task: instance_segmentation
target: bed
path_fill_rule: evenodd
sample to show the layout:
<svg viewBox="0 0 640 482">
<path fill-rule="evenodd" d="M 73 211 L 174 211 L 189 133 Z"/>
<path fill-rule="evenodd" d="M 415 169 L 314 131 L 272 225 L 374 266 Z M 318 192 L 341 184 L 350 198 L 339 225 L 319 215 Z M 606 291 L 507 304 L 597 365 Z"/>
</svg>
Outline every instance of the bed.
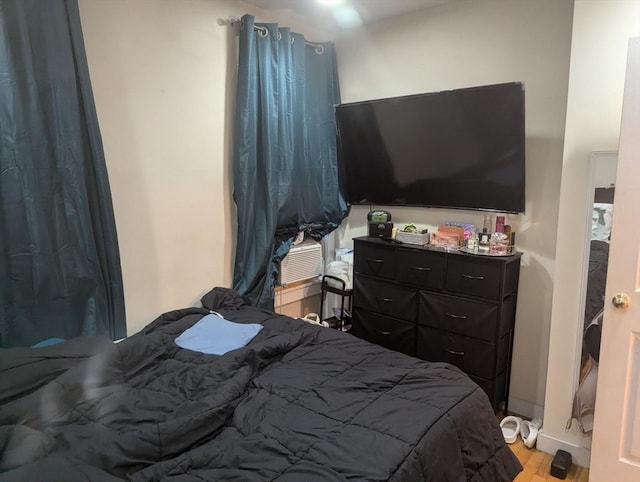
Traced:
<svg viewBox="0 0 640 482">
<path fill-rule="evenodd" d="M 76 339 L 44 348 L 16 348 L 0 350 L 0 480 L 135 480 L 336 481 L 340 480 L 449 481 L 511 481 L 522 468 L 506 444 L 487 396 L 469 378 L 452 365 L 426 362 L 370 344 L 346 333 L 250 307 L 232 290 L 216 287 L 202 298 L 202 308 L 186 308 L 165 313 L 138 333 L 117 344 L 105 339 Z M 263 328 L 246 346 L 216 356 L 178 347 L 176 338 L 212 311 L 239 324 L 260 324 Z"/>
</svg>

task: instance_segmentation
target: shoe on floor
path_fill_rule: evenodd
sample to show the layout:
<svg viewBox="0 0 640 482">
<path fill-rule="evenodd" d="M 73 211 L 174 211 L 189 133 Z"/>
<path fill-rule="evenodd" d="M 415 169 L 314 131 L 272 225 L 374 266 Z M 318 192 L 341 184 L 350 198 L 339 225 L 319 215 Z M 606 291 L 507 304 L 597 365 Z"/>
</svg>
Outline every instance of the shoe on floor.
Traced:
<svg viewBox="0 0 640 482">
<path fill-rule="evenodd" d="M 521 430 L 522 419 L 520 417 L 512 416 L 507 416 L 500 421 L 500 425 L 506 443 L 510 444 L 514 443 L 517 439 L 518 434 L 520 434 Z"/>
<path fill-rule="evenodd" d="M 542 425 L 542 418 L 535 418 L 530 421 L 522 421 L 520 428 L 520 434 L 522 439 L 525 446 L 532 449 L 535 445 L 539 431 Z"/>
</svg>

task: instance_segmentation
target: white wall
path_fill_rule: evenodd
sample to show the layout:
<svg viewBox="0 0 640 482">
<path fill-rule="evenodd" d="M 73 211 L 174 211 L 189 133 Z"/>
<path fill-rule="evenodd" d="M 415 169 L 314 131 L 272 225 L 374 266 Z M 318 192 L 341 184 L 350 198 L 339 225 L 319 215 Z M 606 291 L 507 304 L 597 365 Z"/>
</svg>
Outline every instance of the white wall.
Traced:
<svg viewBox="0 0 640 482">
<path fill-rule="evenodd" d="M 640 0 L 576 0 L 574 14 L 570 74 L 556 253 L 556 264 L 545 405 L 545 423 L 538 447 L 552 453 L 558 448 L 568 449 L 583 466 L 588 464 L 590 437 L 581 436 L 574 422 L 571 432 L 564 429 L 571 413 L 573 395 L 577 384 L 584 312 L 583 287 L 581 283 L 583 262 L 588 255 L 585 234 L 588 230 L 590 203 L 588 189 L 589 177 L 588 168 L 591 151 L 617 150 L 620 124 L 628 39 L 640 35 Z"/>
<path fill-rule="evenodd" d="M 278 21 L 265 12 L 238 2 L 217 0 L 80 0 L 79 5 L 90 72 L 110 180 L 119 240 L 125 295 L 128 335 L 136 332 L 164 311 L 199 303 L 199 297 L 214 286 L 231 286 L 233 270 L 235 215 L 232 197 L 231 136 L 237 57 L 237 35 L 232 27 L 218 25 L 217 20 L 252 12 L 261 21 Z M 287 22 L 291 26 L 311 39 L 326 40 L 319 31 Z"/>
<path fill-rule="evenodd" d="M 124 283 L 128 334 L 134 333 L 162 312 L 189 305 L 206 290 L 217 285 L 227 286 L 231 283 L 232 236 L 229 231 L 231 211 L 226 114 L 228 108 L 227 85 L 229 31 L 215 24 L 216 16 L 232 14 L 227 2 L 154 0 L 80 0 L 80 9 L 89 66 L 110 180 L 119 240 Z"/>
<path fill-rule="evenodd" d="M 525 253 L 522 259 L 509 409 L 526 415 L 541 414 L 545 389 L 558 209 L 569 60 L 572 7 L 572 1 L 487 0 L 482 2 L 463 0 L 431 9 L 426 12 L 384 22 L 352 36 L 336 40 L 343 102 L 512 81 L 525 81 L 526 115 L 527 203 L 525 216 L 508 216 L 508 222 L 515 227 L 517 248 Z M 481 224 L 484 215 L 468 211 L 397 208 L 389 208 L 397 223 L 415 222 L 432 225 L 451 219 Z M 352 237 L 366 234 L 366 207 L 355 207 L 339 233 L 342 246 L 350 246 Z"/>
</svg>

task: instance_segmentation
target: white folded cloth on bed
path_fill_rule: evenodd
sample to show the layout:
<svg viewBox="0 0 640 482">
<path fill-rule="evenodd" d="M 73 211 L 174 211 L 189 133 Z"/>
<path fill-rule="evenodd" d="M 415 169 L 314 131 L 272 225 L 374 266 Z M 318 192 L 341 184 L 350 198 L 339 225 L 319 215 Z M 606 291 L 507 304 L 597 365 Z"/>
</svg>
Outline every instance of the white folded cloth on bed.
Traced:
<svg viewBox="0 0 640 482">
<path fill-rule="evenodd" d="M 207 354 L 211 354 L 222 355 L 232 350 L 243 347 L 260 332 L 263 326 L 259 324 L 250 324 L 238 323 L 227 320 L 217 314 L 210 314 L 205 316 L 199 321 L 176 338 L 175 343 L 182 348 L 188 349 Z"/>
</svg>

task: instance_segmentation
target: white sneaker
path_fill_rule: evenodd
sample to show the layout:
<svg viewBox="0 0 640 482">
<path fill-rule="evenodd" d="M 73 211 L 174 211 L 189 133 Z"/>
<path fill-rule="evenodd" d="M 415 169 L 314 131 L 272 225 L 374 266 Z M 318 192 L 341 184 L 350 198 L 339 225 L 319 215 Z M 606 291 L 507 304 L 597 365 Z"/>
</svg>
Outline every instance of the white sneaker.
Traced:
<svg viewBox="0 0 640 482">
<path fill-rule="evenodd" d="M 535 418 L 530 421 L 522 421 L 520 428 L 520 434 L 522 439 L 525 446 L 532 449 L 535 445 L 539 431 L 542 425 L 542 418 Z"/>
<path fill-rule="evenodd" d="M 520 434 L 521 430 L 522 419 L 520 417 L 512 416 L 507 416 L 500 421 L 500 425 L 506 443 L 510 444 L 514 443 L 517 439 L 518 434 Z"/>
</svg>

